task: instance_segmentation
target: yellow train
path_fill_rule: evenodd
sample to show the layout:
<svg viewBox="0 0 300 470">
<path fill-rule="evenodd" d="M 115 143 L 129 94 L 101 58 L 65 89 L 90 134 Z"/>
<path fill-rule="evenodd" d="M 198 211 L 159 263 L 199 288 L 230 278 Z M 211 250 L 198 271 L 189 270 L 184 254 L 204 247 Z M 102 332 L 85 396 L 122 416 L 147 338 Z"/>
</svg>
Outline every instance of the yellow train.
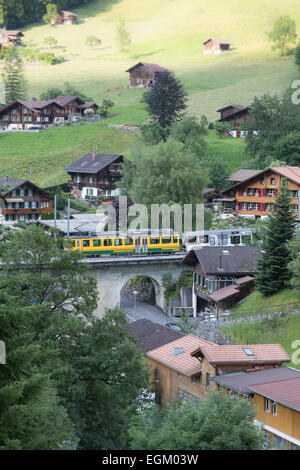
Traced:
<svg viewBox="0 0 300 470">
<path fill-rule="evenodd" d="M 75 251 L 79 251 L 85 255 L 108 255 L 132 253 L 138 253 L 175 252 L 180 250 L 181 241 L 178 234 L 159 235 L 140 235 L 108 236 L 72 237 L 69 240 L 71 246 L 65 248 L 65 250 L 70 249 Z"/>
</svg>

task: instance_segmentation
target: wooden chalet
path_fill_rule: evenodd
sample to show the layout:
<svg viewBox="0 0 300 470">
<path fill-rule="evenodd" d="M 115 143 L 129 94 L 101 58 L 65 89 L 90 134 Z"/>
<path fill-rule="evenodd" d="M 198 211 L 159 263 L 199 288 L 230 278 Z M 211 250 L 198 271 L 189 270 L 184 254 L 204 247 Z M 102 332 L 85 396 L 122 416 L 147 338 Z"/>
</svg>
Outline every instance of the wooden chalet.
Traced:
<svg viewBox="0 0 300 470">
<path fill-rule="evenodd" d="M 161 75 L 166 73 L 168 70 L 156 64 L 153 64 L 141 62 L 132 67 L 126 71 L 130 74 L 129 83 L 129 88 L 150 88 L 154 86 L 156 82 L 160 79 Z"/>
<path fill-rule="evenodd" d="M 300 167 L 284 166 L 278 167 L 270 167 L 261 171 L 255 171 L 233 185 L 229 188 L 221 192 L 221 198 L 215 201 L 222 203 L 223 209 L 231 209 L 240 216 L 261 219 L 268 217 L 272 213 L 275 203 L 275 197 L 277 196 L 280 186 L 282 186 L 284 180 L 286 180 L 292 197 L 291 206 L 294 215 L 300 219 Z"/>
<path fill-rule="evenodd" d="M 5 47 L 11 46 L 15 44 L 17 45 L 21 44 L 22 40 L 22 37 L 24 37 L 24 35 L 21 31 L 17 30 L 12 30 L 0 29 L 0 51 L 2 47 L 7 48 Z"/>
<path fill-rule="evenodd" d="M 204 50 L 204 55 L 211 54 L 219 54 L 230 50 L 231 43 L 226 40 L 217 38 L 209 38 L 209 39 L 203 42 Z"/>
<path fill-rule="evenodd" d="M 114 197 L 119 195 L 119 190 L 116 185 L 116 182 L 121 180 L 120 170 L 124 159 L 122 155 L 116 155 L 91 153 L 85 155 L 64 169 L 70 175 L 71 179 L 68 184 L 71 189 L 71 194 L 78 199 L 91 199 L 96 198 L 99 196 L 110 196 Z"/>
<path fill-rule="evenodd" d="M 245 123 L 249 121 L 249 112 L 250 108 L 248 106 L 238 105 L 229 105 L 225 107 L 218 110 L 217 112 L 221 113 L 220 117 L 219 122 L 227 122 L 231 125 L 231 130 L 230 135 L 234 137 L 244 137 L 245 132 L 242 128 Z"/>
<path fill-rule="evenodd" d="M 72 121 L 81 117 L 86 109 L 90 108 L 94 110 L 94 116 L 97 112 L 98 106 L 94 103 L 87 103 L 75 96 L 59 96 L 54 99 L 40 101 L 33 97 L 32 100 L 17 100 L 7 105 L 0 109 L 0 126 L 8 130 L 22 130 L 27 129 L 34 125 L 38 125 L 42 126 L 63 123 L 66 121 Z"/>
<path fill-rule="evenodd" d="M 53 211 L 53 198 L 45 191 L 27 180 L 9 178 L 6 175 L 4 178 L 0 178 L 0 187 L 3 192 L 3 196 L 0 200 L 3 223 L 7 225 L 19 222 L 26 222 L 39 220 L 42 213 L 49 213 Z"/>
<path fill-rule="evenodd" d="M 67 11 L 62 10 L 59 12 L 59 16 L 55 19 L 51 21 L 51 24 L 66 25 L 78 24 L 78 16 L 74 13 Z"/>
</svg>

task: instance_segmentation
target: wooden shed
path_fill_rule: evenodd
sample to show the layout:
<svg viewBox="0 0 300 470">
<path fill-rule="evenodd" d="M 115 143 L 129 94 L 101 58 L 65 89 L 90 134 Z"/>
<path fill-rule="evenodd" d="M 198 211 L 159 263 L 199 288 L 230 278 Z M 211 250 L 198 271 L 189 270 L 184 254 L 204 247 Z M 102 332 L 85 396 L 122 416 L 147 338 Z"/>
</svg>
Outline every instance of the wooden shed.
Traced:
<svg viewBox="0 0 300 470">
<path fill-rule="evenodd" d="M 217 38 L 209 38 L 209 39 L 204 42 L 203 41 L 204 49 L 204 55 L 211 54 L 219 54 L 230 50 L 231 43 L 226 40 L 221 39 Z"/>
<path fill-rule="evenodd" d="M 168 70 L 156 64 L 152 64 L 141 62 L 132 67 L 126 71 L 130 74 L 129 83 L 129 88 L 150 88 L 154 86 L 154 85 L 159 79 L 161 75 L 167 72 Z"/>
</svg>

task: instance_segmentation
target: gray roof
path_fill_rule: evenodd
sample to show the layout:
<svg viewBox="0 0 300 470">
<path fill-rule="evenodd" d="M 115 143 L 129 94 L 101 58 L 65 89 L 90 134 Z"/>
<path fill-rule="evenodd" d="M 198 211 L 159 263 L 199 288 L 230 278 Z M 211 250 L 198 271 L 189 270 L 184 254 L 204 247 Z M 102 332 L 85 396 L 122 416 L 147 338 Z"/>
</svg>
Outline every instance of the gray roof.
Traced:
<svg viewBox="0 0 300 470">
<path fill-rule="evenodd" d="M 173 330 L 167 327 L 153 322 L 147 319 L 140 319 L 130 323 L 125 326 L 126 331 L 137 339 L 137 347 L 145 353 L 149 351 L 181 338 L 183 335 L 178 331 Z"/>
<path fill-rule="evenodd" d="M 243 181 L 247 179 L 252 177 L 261 172 L 261 170 L 247 169 L 241 169 L 234 173 L 228 178 L 225 180 L 229 181 L 238 182 Z"/>
<path fill-rule="evenodd" d="M 29 184 L 30 185 L 37 190 L 41 191 L 42 192 L 52 199 L 52 198 L 46 191 L 41 188 L 40 188 L 28 180 L 17 179 L 5 177 L 1 177 L 0 180 L 0 188 L 4 188 L 4 195 L 12 191 L 25 183 Z"/>
<path fill-rule="evenodd" d="M 96 154 L 90 153 L 85 155 L 65 168 L 64 171 L 78 173 L 83 173 L 96 174 L 104 168 L 117 160 L 121 158 L 123 160 L 123 155 L 101 154 Z"/>
<path fill-rule="evenodd" d="M 75 218 L 70 219 L 69 226 L 69 235 L 75 237 L 86 236 L 89 234 L 102 234 L 107 218 L 103 215 L 89 214 L 95 216 L 92 218 L 85 218 L 81 219 Z M 67 219 L 58 219 L 56 222 L 56 226 L 62 235 L 67 235 L 68 223 Z M 50 228 L 54 228 L 55 220 L 40 220 L 39 223 L 46 227 Z M 74 215 L 71 216 L 74 217 Z"/>
<path fill-rule="evenodd" d="M 286 366 L 282 366 L 261 371 L 247 372 L 239 372 L 226 374 L 215 377 L 211 379 L 213 381 L 233 391 L 242 393 L 248 395 L 252 393 L 250 389 L 251 386 L 259 384 L 275 382 L 288 379 L 300 377 L 300 371 Z"/>
<path fill-rule="evenodd" d="M 252 274 L 256 272 L 255 264 L 261 253 L 261 248 L 254 246 L 237 246 L 231 247 L 223 246 L 221 247 L 204 247 L 198 250 L 190 250 L 181 263 L 183 264 L 191 266 L 195 266 L 200 263 L 205 274 L 216 274 L 220 275 L 229 274 Z"/>
</svg>

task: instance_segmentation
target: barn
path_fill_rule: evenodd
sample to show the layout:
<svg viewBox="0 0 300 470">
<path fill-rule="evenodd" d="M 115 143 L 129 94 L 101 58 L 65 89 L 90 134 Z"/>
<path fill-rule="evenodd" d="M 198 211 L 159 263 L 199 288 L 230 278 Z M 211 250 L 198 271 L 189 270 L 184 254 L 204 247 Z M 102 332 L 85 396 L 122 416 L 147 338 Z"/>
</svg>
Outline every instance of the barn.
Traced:
<svg viewBox="0 0 300 470">
<path fill-rule="evenodd" d="M 152 88 L 159 79 L 161 75 L 167 72 L 168 70 L 156 64 L 153 64 L 141 62 L 132 67 L 126 71 L 130 74 L 129 83 L 129 88 Z"/>
<path fill-rule="evenodd" d="M 203 41 L 204 49 L 204 55 L 211 54 L 219 54 L 230 50 L 231 43 L 226 40 L 221 39 L 217 38 L 209 38 L 209 39 L 204 42 Z"/>
</svg>

